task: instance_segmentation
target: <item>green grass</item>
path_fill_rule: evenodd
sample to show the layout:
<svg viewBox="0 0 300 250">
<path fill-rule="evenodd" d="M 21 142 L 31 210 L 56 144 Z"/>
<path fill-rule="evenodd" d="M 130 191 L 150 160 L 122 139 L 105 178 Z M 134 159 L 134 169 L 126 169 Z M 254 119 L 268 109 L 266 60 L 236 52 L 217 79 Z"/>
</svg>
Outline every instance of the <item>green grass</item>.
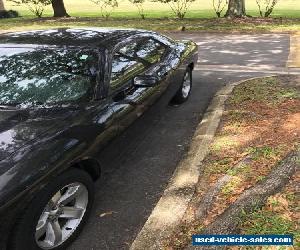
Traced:
<svg viewBox="0 0 300 250">
<path fill-rule="evenodd" d="M 145 6 L 146 20 L 141 20 L 135 7 L 127 0 L 120 0 L 119 6 L 108 20 L 100 17 L 100 7 L 87 0 L 64 0 L 68 13 L 74 18 L 57 20 L 44 18 L 39 20 L 32 15 L 24 6 L 14 6 L 11 2 L 5 1 L 6 9 L 16 9 L 22 16 L 22 18 L 8 19 L 0 19 L 0 31 L 8 31 L 38 29 L 43 29 L 61 27 L 84 27 L 88 26 L 101 27 L 115 27 L 136 28 L 161 31 L 170 30 L 174 31 L 181 30 L 182 26 L 186 26 L 186 30 L 193 31 L 232 32 L 236 31 L 243 32 L 287 32 L 300 31 L 300 0 L 288 0 L 280 1 L 272 16 L 275 17 L 283 17 L 282 21 L 279 19 L 262 21 L 248 20 L 242 22 L 238 20 L 234 21 L 222 18 L 220 19 L 215 18 L 215 14 L 212 7 L 212 0 L 197 0 L 191 5 L 185 20 L 177 20 L 168 5 L 156 2 L 146 1 Z M 246 0 L 248 14 L 258 17 L 258 11 L 255 0 Z M 44 17 L 51 17 L 53 12 L 50 5 L 45 10 Z"/>
<path fill-rule="evenodd" d="M 68 11 L 72 16 L 80 16 L 89 17 L 100 16 L 100 7 L 88 0 L 64 0 L 65 4 Z M 277 5 L 273 14 L 274 17 L 287 17 L 291 18 L 296 17 L 300 17 L 300 0 L 282 0 Z M 212 6 L 212 0 L 197 0 L 191 4 L 189 12 L 187 16 L 189 18 L 209 18 L 215 16 Z M 173 15 L 168 5 L 163 4 L 156 2 L 152 2 L 148 0 L 145 4 L 146 15 L 151 18 L 162 17 L 169 17 Z M 128 17 L 126 18 L 138 17 L 138 13 L 136 8 L 127 0 L 119 0 L 119 6 L 114 12 L 113 16 L 116 17 Z M 246 6 L 247 10 L 250 15 L 257 16 L 258 14 L 258 9 L 255 0 L 246 0 Z M 6 5 L 7 9 L 15 9 L 20 12 L 24 16 L 29 16 L 33 15 L 23 6 L 17 8 L 13 3 L 6 0 Z M 48 16 L 52 15 L 51 6 L 48 6 L 45 11 L 45 15 Z"/>
<path fill-rule="evenodd" d="M 234 93 L 228 102 L 233 105 L 242 105 L 250 101 L 256 101 L 261 102 L 267 105 L 277 105 L 281 103 L 287 99 L 293 99 L 300 98 L 299 94 L 297 90 L 293 88 L 285 88 L 279 84 L 278 80 L 274 77 L 262 79 L 253 80 L 253 85 L 249 85 L 246 83 L 242 84 L 235 88 Z"/>
<path fill-rule="evenodd" d="M 233 176 L 237 176 L 239 174 L 245 175 L 245 176 L 251 172 L 251 168 L 250 166 L 246 164 L 243 164 L 237 168 L 228 169 L 226 173 L 227 174 Z"/>
<path fill-rule="evenodd" d="M 234 176 L 227 184 L 222 187 L 221 192 L 224 195 L 228 197 L 229 195 L 233 195 L 232 194 L 236 189 L 242 182 L 242 179 L 238 177 Z"/>
<path fill-rule="evenodd" d="M 243 214 L 242 217 L 243 222 L 241 226 L 244 234 L 276 234 L 280 235 L 289 234 L 294 235 L 294 240 L 296 241 L 296 245 L 299 247 L 299 241 L 300 234 L 295 227 L 294 223 L 271 211 L 267 211 L 259 209 L 249 214 Z"/>
<path fill-rule="evenodd" d="M 254 160 L 259 160 L 261 158 L 269 159 L 274 158 L 280 153 L 280 149 L 279 148 L 275 148 L 268 146 L 264 146 L 262 147 L 252 147 L 248 148 L 249 153 L 250 153 Z"/>
<path fill-rule="evenodd" d="M 233 159 L 231 158 L 225 158 L 221 159 L 211 160 L 207 162 L 208 167 L 205 170 L 205 174 L 207 175 L 216 174 L 220 174 L 225 172 L 229 170 L 233 161 Z"/>
<path fill-rule="evenodd" d="M 24 18 L 4 19 L 0 20 L 0 31 L 14 31 L 21 30 L 42 29 L 62 27 L 116 27 L 133 28 L 162 31 L 179 31 L 183 25 L 189 31 L 233 32 L 237 31 L 242 32 L 283 32 L 300 31 L 300 19 L 294 20 L 285 20 L 283 24 L 278 23 L 273 23 L 269 24 L 261 22 L 262 23 L 241 23 L 238 21 L 232 21 L 225 19 L 191 19 L 179 20 L 172 18 L 155 18 L 143 20 L 135 18 L 112 18 L 108 20 L 101 18 L 85 18 L 53 19 L 42 19 L 23 17 Z"/>
</svg>

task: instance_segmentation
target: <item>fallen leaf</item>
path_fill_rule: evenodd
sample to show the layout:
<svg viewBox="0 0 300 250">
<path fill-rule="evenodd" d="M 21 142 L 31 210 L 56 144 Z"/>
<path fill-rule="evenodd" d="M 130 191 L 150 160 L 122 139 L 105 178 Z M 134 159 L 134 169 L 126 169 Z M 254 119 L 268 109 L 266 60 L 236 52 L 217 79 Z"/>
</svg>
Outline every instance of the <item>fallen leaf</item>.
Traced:
<svg viewBox="0 0 300 250">
<path fill-rule="evenodd" d="M 112 215 L 114 213 L 118 213 L 113 211 L 109 211 L 101 214 L 100 213 L 100 217 L 103 217 L 108 215 Z"/>
</svg>

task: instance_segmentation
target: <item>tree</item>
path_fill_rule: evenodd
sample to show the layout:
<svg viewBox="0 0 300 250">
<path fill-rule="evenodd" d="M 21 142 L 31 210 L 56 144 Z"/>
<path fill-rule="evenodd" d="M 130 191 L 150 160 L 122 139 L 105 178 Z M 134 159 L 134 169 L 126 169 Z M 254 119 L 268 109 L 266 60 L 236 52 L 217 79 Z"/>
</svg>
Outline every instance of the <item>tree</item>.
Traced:
<svg viewBox="0 0 300 250">
<path fill-rule="evenodd" d="M 216 14 L 218 18 L 220 18 L 223 11 L 226 6 L 227 4 L 228 6 L 228 0 L 213 0 L 213 7 Z"/>
<path fill-rule="evenodd" d="M 258 4 L 259 12 L 261 17 L 269 17 L 273 11 L 275 7 L 279 1 L 280 0 L 256 0 L 257 6 Z"/>
<path fill-rule="evenodd" d="M 191 3 L 195 1 L 196 0 L 153 0 L 156 1 L 167 4 L 169 5 L 173 12 L 179 19 L 183 19 L 185 16 Z"/>
<path fill-rule="evenodd" d="M 54 13 L 54 17 L 69 17 L 69 15 L 66 10 L 63 0 L 52 0 L 52 6 Z"/>
<path fill-rule="evenodd" d="M 144 18 L 145 20 L 144 5 L 145 0 L 129 0 L 131 3 L 135 5 L 138 9 L 139 14 L 143 20 Z"/>
<path fill-rule="evenodd" d="M 245 4 L 245 0 L 229 0 L 228 5 L 228 9 L 225 15 L 225 17 L 229 17 L 233 18 L 238 17 L 245 17 L 246 15 Z"/>
<path fill-rule="evenodd" d="M 100 9 L 102 17 L 105 17 L 107 19 L 109 18 L 116 7 L 118 7 L 118 0 L 89 0 L 92 2 L 98 5 L 100 5 Z"/>
<path fill-rule="evenodd" d="M 2 0 L 0 0 L 0 11 L 5 11 L 4 1 Z"/>
<path fill-rule="evenodd" d="M 36 16 L 40 18 L 42 17 L 44 10 L 46 6 L 51 4 L 51 0 L 8 0 L 12 2 L 14 2 L 16 5 L 21 6 L 19 5 L 24 5 Z"/>
</svg>

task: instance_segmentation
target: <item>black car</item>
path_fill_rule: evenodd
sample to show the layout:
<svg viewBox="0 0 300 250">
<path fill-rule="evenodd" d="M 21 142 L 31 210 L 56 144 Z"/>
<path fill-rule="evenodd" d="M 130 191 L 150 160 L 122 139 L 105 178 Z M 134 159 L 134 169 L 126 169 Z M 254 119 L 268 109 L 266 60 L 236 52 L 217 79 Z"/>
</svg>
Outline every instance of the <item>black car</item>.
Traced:
<svg viewBox="0 0 300 250">
<path fill-rule="evenodd" d="M 190 41 L 176 41 L 153 32 L 137 30 L 107 29 L 90 28 L 74 29 L 65 29 L 44 30 L 4 34 L 0 36 L 0 226 L 0 249 L 24 250 L 49 249 L 63 249 L 76 238 L 90 213 L 94 194 L 93 183 L 101 176 L 101 168 L 97 155 L 113 137 L 119 134 L 157 100 L 164 103 L 182 103 L 188 99 L 192 85 L 192 71 L 197 60 L 197 45 Z"/>
</svg>

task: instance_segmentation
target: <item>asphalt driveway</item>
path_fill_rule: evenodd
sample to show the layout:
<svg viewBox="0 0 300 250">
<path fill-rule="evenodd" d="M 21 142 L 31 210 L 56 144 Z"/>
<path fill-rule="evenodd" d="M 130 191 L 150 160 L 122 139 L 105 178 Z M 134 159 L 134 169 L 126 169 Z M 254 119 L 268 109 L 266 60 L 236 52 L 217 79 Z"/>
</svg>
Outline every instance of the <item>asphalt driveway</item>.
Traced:
<svg viewBox="0 0 300 250">
<path fill-rule="evenodd" d="M 182 32 L 174 35 L 170 33 L 169 35 L 178 38 L 196 40 L 200 50 L 200 54 L 199 65 L 228 65 L 232 67 L 239 66 L 256 67 L 256 69 L 266 69 L 285 67 L 289 53 L 290 36 L 285 34 L 261 34 L 255 35 L 223 34 L 204 34 L 186 33 Z"/>
<path fill-rule="evenodd" d="M 90 219 L 83 232 L 69 249 L 80 250 L 102 250 L 109 249 L 113 250 L 128 249 L 162 194 L 178 163 L 188 148 L 189 142 L 197 125 L 201 119 L 211 99 L 218 89 L 227 83 L 256 76 L 267 75 L 272 71 L 285 70 L 285 66 L 289 52 L 289 36 L 272 34 L 264 35 L 236 35 L 179 33 L 169 35 L 186 39 L 191 38 L 199 44 L 199 64 L 196 68 L 193 77 L 194 83 L 192 96 L 187 103 L 177 107 L 163 106 L 157 105 L 153 107 L 118 138 L 111 143 L 99 157 L 105 168 L 105 173 L 102 180 L 96 184 L 97 191 L 95 201 L 95 205 Z"/>
</svg>

